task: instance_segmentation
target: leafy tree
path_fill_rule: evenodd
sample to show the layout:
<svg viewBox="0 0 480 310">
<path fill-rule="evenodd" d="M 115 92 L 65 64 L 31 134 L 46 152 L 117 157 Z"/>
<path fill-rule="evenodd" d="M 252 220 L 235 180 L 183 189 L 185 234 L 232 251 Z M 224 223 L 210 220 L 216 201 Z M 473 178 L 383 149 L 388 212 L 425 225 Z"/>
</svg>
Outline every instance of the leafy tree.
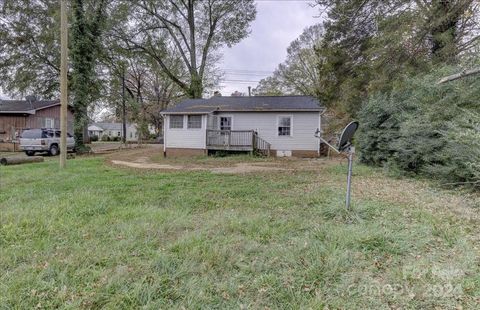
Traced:
<svg viewBox="0 0 480 310">
<path fill-rule="evenodd" d="M 280 73 L 278 69 L 273 72 L 272 76 L 269 76 L 261 80 L 256 88 L 252 91 L 254 95 L 263 96 L 280 96 L 288 94 L 288 91 L 286 90 L 282 80 L 281 81 Z"/>
<path fill-rule="evenodd" d="M 0 49 L 0 72 L 3 77 L 0 81 L 0 86 L 9 94 L 22 96 L 31 93 L 38 94 L 45 98 L 54 98 L 59 96 L 60 30 L 59 5 L 58 0 L 4 0 L 0 5 L 0 40 L 5 43 Z M 69 40 L 70 47 L 71 69 L 69 73 L 70 91 L 73 96 L 74 118 L 74 132 L 79 149 L 82 149 L 88 121 L 87 112 L 88 108 L 99 96 L 99 88 L 97 68 L 99 61 L 103 23 L 106 18 L 106 0 L 72 0 L 70 13 L 71 33 Z"/>
<path fill-rule="evenodd" d="M 163 119 L 159 112 L 172 104 L 179 98 L 183 97 L 183 94 L 178 86 L 169 79 L 165 77 L 164 72 L 158 67 L 156 63 L 151 63 L 142 58 L 135 57 L 128 60 L 128 65 L 125 72 L 125 86 L 128 98 L 128 119 L 138 124 L 140 129 L 141 139 L 147 138 L 149 134 L 148 127 L 149 124 L 153 125 L 159 134 L 163 127 Z M 117 100 L 113 99 L 109 102 L 114 103 L 118 111 L 121 86 L 119 83 L 113 89 L 113 94 L 117 94 L 116 96 Z"/>
<path fill-rule="evenodd" d="M 0 4 L 0 76 L 0 87 L 9 94 L 23 97 L 30 94 L 37 94 L 46 98 L 57 97 L 59 93 L 60 51 L 59 39 L 60 35 L 60 21 L 58 1 L 50 0 L 2 0 Z"/>
<path fill-rule="evenodd" d="M 354 116 L 367 97 L 377 91 L 388 91 L 399 80 L 410 75 L 427 71 L 434 65 L 440 63 L 454 63 L 458 61 L 458 57 L 475 46 L 478 36 L 476 32 L 479 4 L 471 0 L 431 1 L 405 0 L 356 0 L 352 1 L 340 0 L 316 0 L 328 12 L 325 24 L 326 33 L 322 45 L 318 50 L 319 70 L 319 96 L 325 104 L 339 111 Z"/>
<path fill-rule="evenodd" d="M 452 68 L 437 70 L 432 74 L 409 78 L 394 87 L 391 91 L 373 96 L 359 114 L 361 125 L 357 140 L 360 151 L 360 160 L 368 164 L 384 165 L 403 172 L 424 175 L 449 183 L 468 182 L 476 185 L 480 180 L 480 126 L 479 83 L 478 79 L 461 81 L 440 85 L 435 82 Z"/>
<path fill-rule="evenodd" d="M 77 148 L 81 150 L 87 140 L 88 134 L 88 107 L 98 98 L 99 93 L 96 70 L 99 52 L 101 45 L 100 37 L 102 33 L 102 24 L 106 16 L 105 12 L 106 0 L 91 1 L 87 3 L 87 0 L 72 0 L 73 21 L 71 29 L 71 40 L 72 84 L 74 91 L 73 97 L 74 117 L 74 132 Z"/>
<path fill-rule="evenodd" d="M 179 98 L 183 96 L 181 89 L 169 78 L 152 58 L 140 51 L 125 49 L 115 36 L 116 25 L 112 22 L 128 18 L 129 10 L 123 11 L 118 8 L 114 11 L 115 16 L 110 17 L 111 24 L 106 35 L 108 49 L 104 49 L 102 57 L 104 65 L 103 70 L 105 72 L 104 95 L 105 106 L 113 111 L 117 119 L 122 119 L 122 106 L 123 102 L 122 80 L 125 80 L 126 114 L 128 122 L 137 122 L 141 128 L 146 128 L 152 124 L 159 134 L 163 127 L 163 119 L 159 112 L 172 104 Z M 168 55 L 164 55 L 163 59 L 177 76 L 185 77 L 189 74 L 183 69 L 182 62 L 178 56 L 168 60 Z M 143 137 L 148 135 L 149 131 L 145 130 Z"/>
<path fill-rule="evenodd" d="M 186 95 L 192 98 L 201 98 L 204 92 L 206 83 L 206 77 L 213 74 L 215 62 L 218 58 L 216 52 L 224 45 L 231 46 L 239 42 L 249 34 L 249 26 L 256 16 L 256 10 L 253 0 L 169 0 L 165 1 L 147 0 L 124 1 L 127 6 L 133 5 L 136 9 L 132 11 L 131 25 L 121 25 L 117 35 L 125 40 L 128 48 L 132 48 L 140 51 L 152 58 L 169 78 L 183 90 Z M 176 68 L 174 59 L 179 55 L 182 61 L 182 65 L 188 73 L 187 77 L 179 76 L 171 67 Z"/>
<path fill-rule="evenodd" d="M 316 95 L 318 91 L 317 86 L 319 78 L 318 72 L 317 59 L 315 50 L 320 44 L 323 34 L 323 27 L 320 23 L 306 28 L 300 36 L 290 44 L 287 50 L 287 58 L 284 63 L 280 64 L 274 72 L 272 76 L 262 79 L 256 89 L 254 89 L 254 93 L 258 95 L 283 95 L 287 94 L 310 95 Z"/>
</svg>

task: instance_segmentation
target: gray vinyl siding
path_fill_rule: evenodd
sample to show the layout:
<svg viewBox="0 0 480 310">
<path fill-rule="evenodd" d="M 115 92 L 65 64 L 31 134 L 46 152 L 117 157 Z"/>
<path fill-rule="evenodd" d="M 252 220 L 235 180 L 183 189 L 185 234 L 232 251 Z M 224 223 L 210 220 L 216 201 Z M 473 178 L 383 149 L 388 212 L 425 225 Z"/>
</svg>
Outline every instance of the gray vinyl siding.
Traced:
<svg viewBox="0 0 480 310">
<path fill-rule="evenodd" d="M 317 151 L 319 148 L 319 139 L 314 137 L 314 133 L 320 124 L 320 112 L 242 112 L 226 113 L 218 113 L 218 117 L 223 116 L 232 116 L 232 130 L 256 130 L 261 138 L 265 140 L 271 144 L 271 148 L 275 150 L 284 150 L 288 151 L 295 150 L 312 150 Z M 279 116 L 292 116 L 291 136 L 278 136 L 277 120 Z"/>
<path fill-rule="evenodd" d="M 184 125 L 182 129 L 171 129 L 169 124 L 170 116 L 166 115 L 165 132 L 165 147 L 170 148 L 181 148 L 202 149 L 206 149 L 206 130 L 208 122 L 209 129 L 218 129 L 218 120 L 222 116 L 232 116 L 232 130 L 253 130 L 257 131 L 260 137 L 271 144 L 271 149 L 282 151 L 305 150 L 318 151 L 319 147 L 319 139 L 314 137 L 314 133 L 320 125 L 320 112 L 222 112 L 215 115 L 204 115 L 202 115 L 202 129 L 187 129 L 187 116 L 184 114 Z M 292 116 L 291 131 L 291 136 L 278 136 L 278 116 Z"/>
</svg>

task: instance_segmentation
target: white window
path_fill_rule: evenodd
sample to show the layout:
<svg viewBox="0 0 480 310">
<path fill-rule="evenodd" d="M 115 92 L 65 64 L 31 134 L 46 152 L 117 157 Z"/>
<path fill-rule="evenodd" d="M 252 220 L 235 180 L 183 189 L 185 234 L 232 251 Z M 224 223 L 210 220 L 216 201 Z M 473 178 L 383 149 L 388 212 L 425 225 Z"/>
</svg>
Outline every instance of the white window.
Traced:
<svg viewBox="0 0 480 310">
<path fill-rule="evenodd" d="M 290 116 L 279 116 L 278 121 L 278 136 L 291 136 L 291 131 L 292 117 Z"/>
<path fill-rule="evenodd" d="M 45 128 L 54 128 L 55 126 L 55 120 L 52 118 L 45 118 Z"/>
<path fill-rule="evenodd" d="M 229 131 L 232 129 L 232 117 L 220 117 L 220 130 L 224 130 Z"/>
<path fill-rule="evenodd" d="M 200 115 L 188 115 L 188 117 L 187 128 L 192 129 L 198 129 L 202 128 L 202 116 Z"/>
<path fill-rule="evenodd" d="M 185 126 L 183 124 L 184 120 L 184 116 L 182 115 L 170 115 L 170 122 L 169 122 L 171 130 L 172 129 L 181 129 Z"/>
</svg>

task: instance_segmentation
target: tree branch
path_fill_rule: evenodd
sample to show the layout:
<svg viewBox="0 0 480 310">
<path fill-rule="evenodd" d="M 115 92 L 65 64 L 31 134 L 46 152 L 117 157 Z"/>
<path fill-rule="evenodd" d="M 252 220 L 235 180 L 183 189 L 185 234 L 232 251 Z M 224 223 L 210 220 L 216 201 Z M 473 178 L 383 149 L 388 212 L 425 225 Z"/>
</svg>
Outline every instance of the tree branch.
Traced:
<svg viewBox="0 0 480 310">
<path fill-rule="evenodd" d="M 437 82 L 437 84 L 442 84 L 459 79 L 470 76 L 478 74 L 480 74 L 480 68 L 474 68 L 476 69 L 465 70 L 459 73 L 444 77 Z"/>
</svg>

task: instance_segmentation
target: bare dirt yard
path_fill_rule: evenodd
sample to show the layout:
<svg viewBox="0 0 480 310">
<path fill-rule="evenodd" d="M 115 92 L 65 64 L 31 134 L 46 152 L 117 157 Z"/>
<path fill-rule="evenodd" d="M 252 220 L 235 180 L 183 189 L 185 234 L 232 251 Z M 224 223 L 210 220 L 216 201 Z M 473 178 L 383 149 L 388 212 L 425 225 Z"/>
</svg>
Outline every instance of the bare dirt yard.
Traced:
<svg viewBox="0 0 480 310">
<path fill-rule="evenodd" d="M 161 170 L 202 171 L 210 171 L 214 173 L 224 173 L 239 174 L 259 172 L 264 172 L 310 170 L 314 170 L 318 169 L 323 165 L 328 165 L 339 160 L 313 159 L 271 158 L 251 157 L 253 156 L 243 155 L 223 157 L 205 157 L 183 158 L 164 158 L 161 145 L 147 145 L 140 148 L 118 151 L 111 154 L 106 157 L 108 162 L 113 165 L 139 169 Z"/>
</svg>

